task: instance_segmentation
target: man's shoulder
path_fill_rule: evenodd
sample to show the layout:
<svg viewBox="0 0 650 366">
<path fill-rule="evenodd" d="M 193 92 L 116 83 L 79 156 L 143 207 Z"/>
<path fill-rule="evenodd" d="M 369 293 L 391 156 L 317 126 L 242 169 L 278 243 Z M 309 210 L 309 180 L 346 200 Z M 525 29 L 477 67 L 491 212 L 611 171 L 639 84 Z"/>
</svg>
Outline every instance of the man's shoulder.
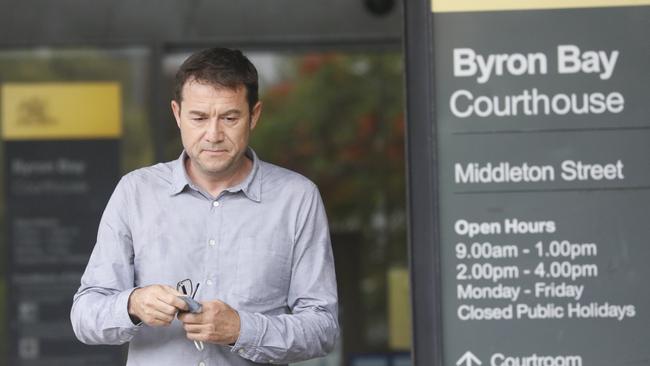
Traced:
<svg viewBox="0 0 650 366">
<path fill-rule="evenodd" d="M 122 180 L 127 182 L 131 185 L 136 187 L 141 185 L 145 185 L 149 186 L 154 185 L 168 185 L 172 183 L 173 177 L 174 161 L 159 163 L 149 166 L 136 169 L 124 175 Z"/>
<path fill-rule="evenodd" d="M 260 161 L 260 167 L 263 175 L 262 178 L 265 185 L 269 185 L 272 187 L 284 189 L 298 193 L 299 192 L 312 191 L 317 190 L 315 183 L 303 175 L 295 171 L 264 161 Z"/>
</svg>

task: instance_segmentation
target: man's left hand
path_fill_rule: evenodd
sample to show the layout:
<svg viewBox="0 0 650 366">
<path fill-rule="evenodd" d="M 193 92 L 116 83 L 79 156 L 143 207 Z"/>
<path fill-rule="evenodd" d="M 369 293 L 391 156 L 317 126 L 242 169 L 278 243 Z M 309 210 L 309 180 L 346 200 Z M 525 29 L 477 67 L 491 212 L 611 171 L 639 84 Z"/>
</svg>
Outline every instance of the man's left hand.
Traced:
<svg viewBox="0 0 650 366">
<path fill-rule="evenodd" d="M 224 302 L 215 299 L 214 301 L 202 302 L 202 312 L 197 314 L 187 313 L 180 313 L 177 318 L 182 322 L 188 339 L 224 345 L 234 344 L 238 340 L 240 329 L 240 318 L 238 312 Z"/>
</svg>

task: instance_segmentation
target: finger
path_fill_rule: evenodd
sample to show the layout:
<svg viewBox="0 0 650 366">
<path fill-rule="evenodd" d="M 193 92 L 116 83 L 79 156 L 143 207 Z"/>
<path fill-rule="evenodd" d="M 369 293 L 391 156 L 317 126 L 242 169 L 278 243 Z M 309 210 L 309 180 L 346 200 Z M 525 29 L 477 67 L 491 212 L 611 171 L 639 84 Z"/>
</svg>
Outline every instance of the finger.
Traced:
<svg viewBox="0 0 650 366">
<path fill-rule="evenodd" d="M 189 308 L 186 302 L 182 300 L 177 296 L 181 296 L 183 295 L 178 295 L 166 291 L 165 293 L 159 294 L 158 299 L 167 304 L 179 310 L 188 310 Z"/>
<path fill-rule="evenodd" d="M 157 310 L 163 313 L 167 314 L 171 316 L 175 316 L 178 311 L 179 310 L 175 307 L 164 302 L 160 300 L 159 300 L 155 302 L 154 307 Z"/>
<path fill-rule="evenodd" d="M 169 325 L 173 320 L 173 316 L 172 316 L 151 308 L 146 310 L 145 314 L 145 318 L 147 319 L 146 323 L 150 325 Z"/>
<path fill-rule="evenodd" d="M 202 313 L 195 314 L 191 313 L 183 313 L 178 316 L 179 320 L 183 322 L 185 324 L 202 324 L 203 322 L 203 318 Z"/>
<path fill-rule="evenodd" d="M 181 296 L 185 295 L 174 288 L 170 286 L 166 285 L 162 285 L 163 290 L 168 293 L 174 296 Z"/>
<path fill-rule="evenodd" d="M 203 332 L 207 329 L 206 325 L 200 324 L 184 324 L 183 326 L 184 330 L 188 333 L 199 333 Z"/>
<path fill-rule="evenodd" d="M 183 300 L 176 296 L 175 295 L 171 304 L 173 306 L 178 310 L 187 311 L 189 310 L 189 305 Z"/>
<path fill-rule="evenodd" d="M 186 333 L 186 335 L 187 339 L 195 341 L 209 342 L 209 338 L 207 334 L 203 333 Z"/>
</svg>

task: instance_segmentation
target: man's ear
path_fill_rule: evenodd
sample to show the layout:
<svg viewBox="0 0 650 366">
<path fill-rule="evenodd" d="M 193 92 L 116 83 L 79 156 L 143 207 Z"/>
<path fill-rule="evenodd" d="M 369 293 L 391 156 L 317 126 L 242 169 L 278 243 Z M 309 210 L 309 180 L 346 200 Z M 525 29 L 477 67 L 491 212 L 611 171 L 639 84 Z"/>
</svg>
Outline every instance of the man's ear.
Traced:
<svg viewBox="0 0 650 366">
<path fill-rule="evenodd" d="M 181 107 L 179 103 L 178 103 L 174 100 L 172 100 L 171 103 L 171 108 L 178 127 L 180 128 L 181 119 L 180 118 Z"/>
<path fill-rule="evenodd" d="M 262 102 L 258 101 L 253 108 L 251 114 L 250 125 L 250 129 L 253 130 L 256 126 L 261 114 L 262 108 Z"/>
</svg>

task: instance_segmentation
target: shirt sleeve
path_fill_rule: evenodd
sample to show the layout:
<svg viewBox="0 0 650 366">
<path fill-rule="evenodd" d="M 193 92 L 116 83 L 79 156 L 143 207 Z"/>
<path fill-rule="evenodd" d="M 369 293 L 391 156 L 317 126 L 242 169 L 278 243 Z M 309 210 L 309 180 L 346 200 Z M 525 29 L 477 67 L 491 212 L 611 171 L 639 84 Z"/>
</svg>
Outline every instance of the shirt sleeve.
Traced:
<svg viewBox="0 0 650 366">
<path fill-rule="evenodd" d="M 239 311 L 241 326 L 239 339 L 231 349 L 242 357 L 259 363 L 289 363 L 324 356 L 334 348 L 339 329 L 337 315 L 337 291 L 333 257 L 326 214 L 321 198 L 316 187 L 312 186 L 311 190 L 304 200 L 298 215 L 300 224 L 295 235 L 291 279 L 288 294 L 289 314 L 270 316 L 259 313 Z"/>
<path fill-rule="evenodd" d="M 88 344 L 122 344 L 131 340 L 139 327 L 132 322 L 127 309 L 129 297 L 134 288 L 134 280 L 133 249 L 127 209 L 128 185 L 126 176 L 118 184 L 106 207 L 101 219 L 96 243 L 81 281 L 81 285 L 74 297 L 71 312 L 71 322 L 76 337 L 82 342 Z"/>
</svg>

